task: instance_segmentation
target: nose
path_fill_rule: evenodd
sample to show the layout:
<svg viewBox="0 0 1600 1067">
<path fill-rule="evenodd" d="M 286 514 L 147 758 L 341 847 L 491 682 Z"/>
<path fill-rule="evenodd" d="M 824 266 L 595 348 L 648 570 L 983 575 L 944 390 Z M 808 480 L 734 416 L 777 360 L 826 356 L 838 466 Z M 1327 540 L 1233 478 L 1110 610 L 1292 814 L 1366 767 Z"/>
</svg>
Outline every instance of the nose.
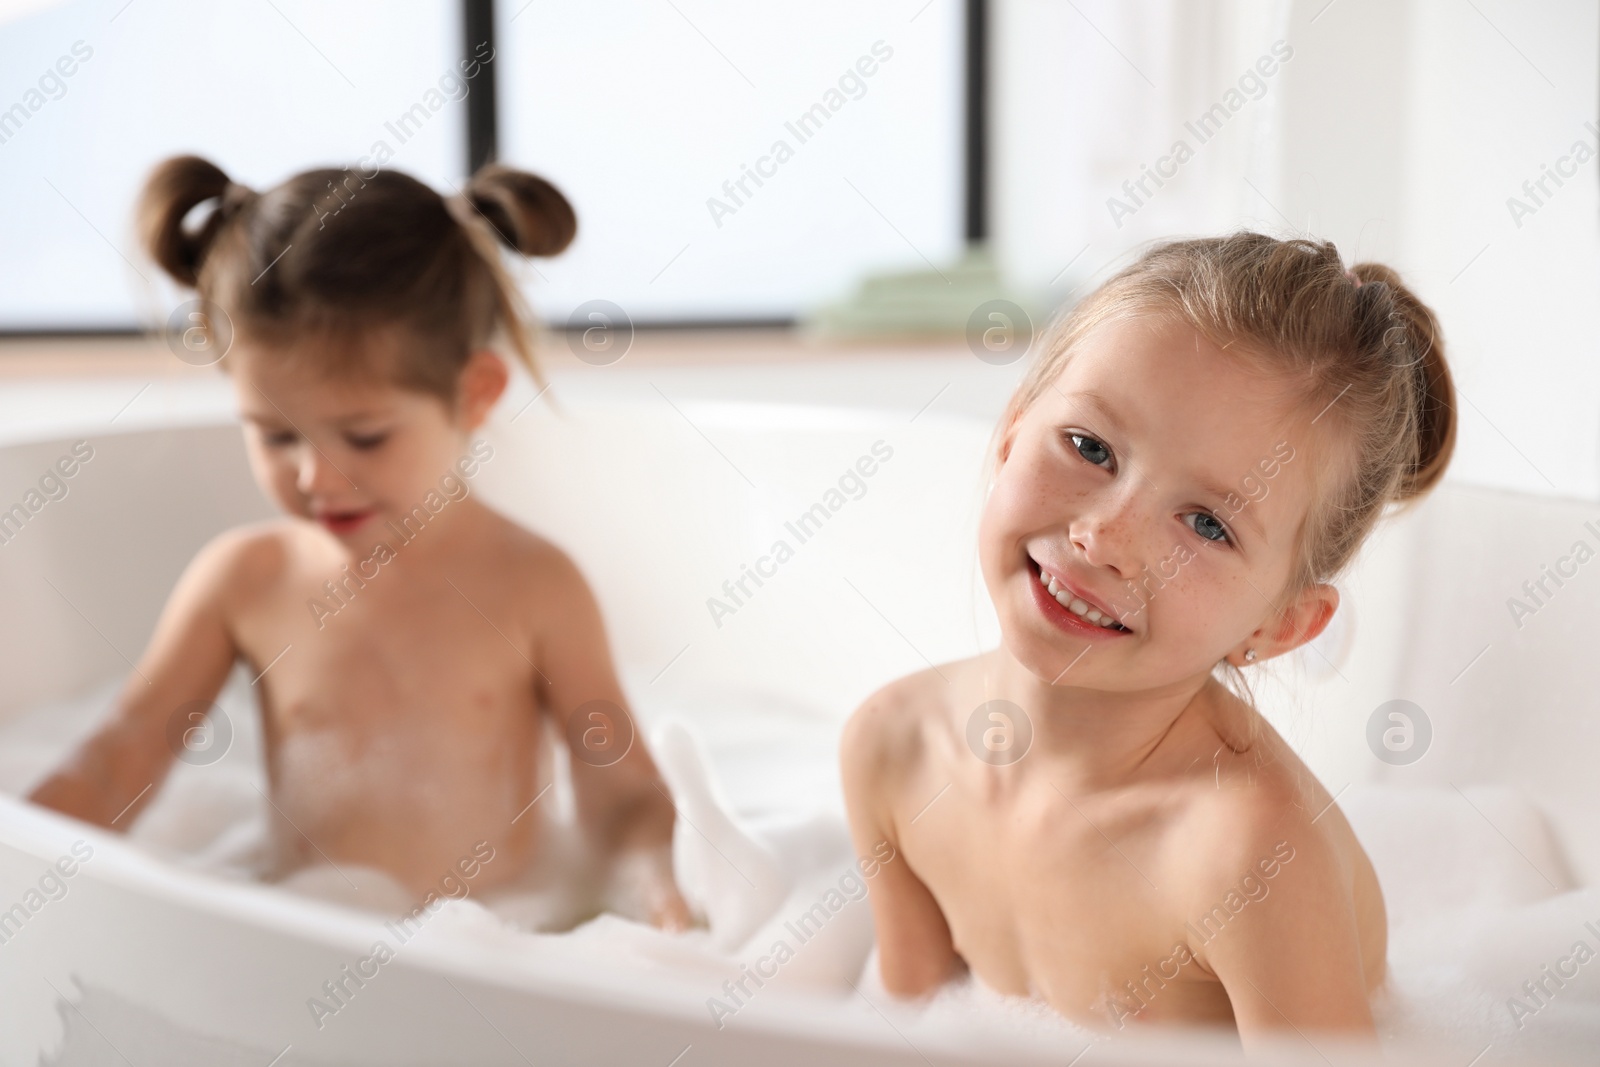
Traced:
<svg viewBox="0 0 1600 1067">
<path fill-rule="evenodd" d="M 1104 568 L 1126 581 L 1139 572 L 1140 532 L 1146 527 L 1141 518 L 1141 507 L 1135 486 L 1130 483 L 1086 501 L 1087 505 L 1069 527 L 1069 537 L 1074 547 L 1080 551 L 1085 562 L 1097 569 Z"/>
<path fill-rule="evenodd" d="M 304 440 L 300 446 L 297 468 L 296 487 L 301 494 L 308 497 L 334 496 L 354 486 L 315 444 Z"/>
</svg>

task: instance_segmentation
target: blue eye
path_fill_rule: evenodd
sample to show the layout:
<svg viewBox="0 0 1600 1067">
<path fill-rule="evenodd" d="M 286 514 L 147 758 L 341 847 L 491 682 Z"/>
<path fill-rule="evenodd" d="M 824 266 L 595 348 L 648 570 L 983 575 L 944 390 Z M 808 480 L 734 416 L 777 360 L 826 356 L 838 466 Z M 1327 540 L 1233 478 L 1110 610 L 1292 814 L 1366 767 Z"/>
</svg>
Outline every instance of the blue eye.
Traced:
<svg viewBox="0 0 1600 1067">
<path fill-rule="evenodd" d="M 1079 434 L 1068 434 L 1069 438 L 1082 458 L 1098 466 L 1106 466 L 1111 461 L 1111 454 L 1109 448 L 1097 439 Z"/>
<path fill-rule="evenodd" d="M 1232 540 L 1226 529 L 1216 517 L 1203 512 L 1194 512 L 1189 515 L 1196 521 L 1191 524 L 1191 528 L 1204 539 L 1211 541 L 1231 544 Z"/>
</svg>

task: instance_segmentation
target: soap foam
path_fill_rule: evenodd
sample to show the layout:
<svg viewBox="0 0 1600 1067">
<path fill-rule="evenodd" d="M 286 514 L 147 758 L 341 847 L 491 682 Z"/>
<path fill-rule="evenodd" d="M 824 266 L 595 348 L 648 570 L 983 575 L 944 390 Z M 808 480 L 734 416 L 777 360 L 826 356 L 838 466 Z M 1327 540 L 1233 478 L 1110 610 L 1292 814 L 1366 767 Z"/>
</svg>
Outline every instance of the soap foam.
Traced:
<svg viewBox="0 0 1600 1067">
<path fill-rule="evenodd" d="M 882 989 L 873 953 L 871 907 L 856 896 L 850 872 L 859 871 L 839 801 L 834 751 L 838 727 L 824 716 L 790 716 L 751 697 L 699 701 L 691 727 L 685 710 L 646 702 L 635 704 L 680 811 L 673 848 L 676 877 L 703 926 L 675 936 L 646 925 L 639 893 L 606 884 L 574 834 L 569 801 L 540 802 L 536 809 L 547 822 L 545 868 L 517 885 L 440 901 L 420 935 L 566 958 L 610 960 L 677 986 L 703 988 L 711 1017 L 784 989 L 838 997 L 841 1011 L 894 1017 L 912 1041 L 964 1047 L 987 1033 L 1033 1036 L 1073 1050 L 1092 1037 L 1037 1001 L 997 994 L 967 974 L 914 1005 L 897 1002 Z M 1571 1053 L 1600 1046 L 1600 958 L 1557 986 L 1544 976 L 1581 941 L 1600 954 L 1600 891 L 1575 887 L 1536 808 L 1512 790 L 1472 789 L 1470 806 L 1450 791 L 1355 785 L 1342 794 L 1340 803 L 1374 862 L 1391 908 L 1389 974 L 1372 1003 L 1380 1034 L 1387 1043 L 1444 1046 L 1486 1063 L 1512 1056 Z M 271 872 L 253 692 L 241 670 L 218 699 L 235 732 L 228 756 L 204 767 L 180 764 L 129 833 L 130 839 L 174 864 L 233 880 L 261 880 Z M 110 706 L 117 688 L 109 686 L 87 698 L 15 718 L 0 731 L 0 788 L 19 794 L 57 763 Z M 342 865 L 305 868 L 276 883 L 285 891 L 393 917 L 416 908 L 400 885 L 381 871 Z M 1544 979 L 1546 992 L 1531 997 L 1523 983 Z M 722 748 L 708 748 L 700 738 L 722 738 Z"/>
</svg>

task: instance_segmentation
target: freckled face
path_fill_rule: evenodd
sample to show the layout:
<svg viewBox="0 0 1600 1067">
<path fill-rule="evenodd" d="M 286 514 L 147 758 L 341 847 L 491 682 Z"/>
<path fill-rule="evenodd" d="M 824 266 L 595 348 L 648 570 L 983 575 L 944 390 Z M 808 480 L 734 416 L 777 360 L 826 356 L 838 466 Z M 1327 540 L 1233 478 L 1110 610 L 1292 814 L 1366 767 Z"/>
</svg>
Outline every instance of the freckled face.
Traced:
<svg viewBox="0 0 1600 1067">
<path fill-rule="evenodd" d="M 1284 389 L 1182 324 L 1148 318 L 1109 321 L 1086 335 L 1058 377 L 1020 418 L 1009 433 L 980 527 L 980 560 L 1008 650 L 1042 680 L 1113 690 L 1144 689 L 1204 674 L 1251 633 L 1278 618 L 1271 605 L 1290 577 L 1295 539 L 1310 505 L 1315 448 L 1309 419 Z M 1121 622 L 1124 631 L 1090 624 L 1096 609 Z M 1060 593 L 1052 595 L 1040 578 L 1053 579 Z"/>
<path fill-rule="evenodd" d="M 230 369 L 238 397 L 251 469 L 263 491 L 287 513 L 317 522 L 353 549 L 366 550 L 384 538 L 384 519 L 399 520 L 436 488 L 467 445 L 468 435 L 439 398 L 377 382 L 337 381 L 305 372 L 241 343 L 230 354 Z"/>
</svg>

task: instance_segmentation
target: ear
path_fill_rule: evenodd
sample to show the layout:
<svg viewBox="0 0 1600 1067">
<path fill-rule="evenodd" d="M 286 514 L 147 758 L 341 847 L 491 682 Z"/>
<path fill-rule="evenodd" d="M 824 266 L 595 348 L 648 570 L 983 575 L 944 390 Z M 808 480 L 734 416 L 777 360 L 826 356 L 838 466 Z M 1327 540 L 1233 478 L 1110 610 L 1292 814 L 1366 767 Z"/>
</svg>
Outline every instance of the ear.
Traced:
<svg viewBox="0 0 1600 1067">
<path fill-rule="evenodd" d="M 1338 590 L 1330 584 L 1317 584 L 1305 590 L 1281 611 L 1273 615 L 1238 648 L 1227 657 L 1230 662 L 1242 667 L 1252 662 L 1257 663 L 1294 650 L 1319 636 L 1331 620 L 1340 602 Z M 1244 660 L 1245 649 L 1255 649 L 1257 657 L 1254 661 Z"/>
<path fill-rule="evenodd" d="M 508 387 L 509 375 L 505 362 L 493 350 L 483 349 L 472 353 L 459 375 L 457 393 L 456 417 L 459 424 L 469 431 L 475 430 L 485 422 L 489 413 Z"/>
</svg>

